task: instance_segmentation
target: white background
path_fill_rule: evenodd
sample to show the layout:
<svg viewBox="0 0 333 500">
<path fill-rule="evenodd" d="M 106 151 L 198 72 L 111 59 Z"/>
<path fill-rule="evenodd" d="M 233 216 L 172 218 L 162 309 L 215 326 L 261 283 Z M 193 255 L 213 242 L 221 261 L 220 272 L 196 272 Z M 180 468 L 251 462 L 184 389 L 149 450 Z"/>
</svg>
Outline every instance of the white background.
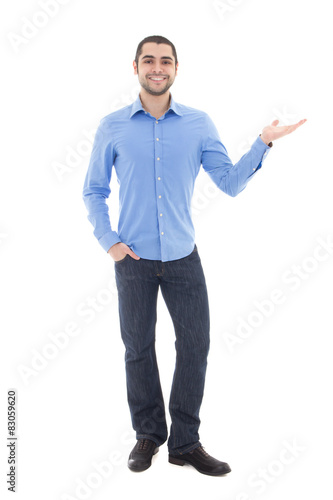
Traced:
<svg viewBox="0 0 333 500">
<path fill-rule="evenodd" d="M 219 9 L 212 0 L 65 1 L 53 15 L 40 15 L 43 1 L 21 1 L 1 3 L 1 139 L 0 248 L 1 298 L 1 496 L 7 493 L 6 393 L 11 387 L 17 390 L 17 498 L 26 499 L 127 498 L 203 498 L 231 500 L 331 497 L 331 448 L 332 450 L 331 365 L 333 250 L 325 250 L 320 241 L 333 241 L 331 135 L 332 97 L 330 1 L 318 0 L 221 0 Z M 230 464 L 233 473 L 219 478 L 204 476 L 191 467 L 175 467 L 167 462 L 167 446 L 162 446 L 149 471 L 135 475 L 127 469 L 127 457 L 134 444 L 125 387 L 124 347 L 120 338 L 113 263 L 94 237 L 81 196 L 91 145 L 84 133 L 96 129 L 102 117 L 134 100 L 140 87 L 131 67 L 138 41 L 154 33 L 168 37 L 178 48 L 179 72 L 171 91 L 176 101 L 209 112 L 234 163 L 241 157 L 264 127 L 276 118 L 286 125 L 307 117 L 308 121 L 293 134 L 276 141 L 261 169 L 236 199 L 216 191 L 208 175 L 201 170 L 196 183 L 194 220 L 197 244 L 208 284 L 211 315 L 211 346 L 199 436 L 208 453 Z M 158 300 L 157 351 L 164 394 L 167 406 L 175 359 L 174 331 L 162 298 Z M 64 348 L 56 348 L 51 336 L 69 329 L 71 324 L 75 331 Z M 112 223 L 117 224 L 117 186 L 113 178 L 110 205 Z M 106 477 L 97 476 L 95 464 L 113 464 Z M 39 24 L 25 41 L 19 38 L 30 21 Z M 253 323 L 245 339 L 239 336 L 240 321 Z M 274 289 L 280 290 L 281 304 L 267 304 Z M 239 341 L 231 347 L 226 340 L 227 332 Z M 258 311 L 258 302 L 266 304 L 266 316 Z M 296 447 L 293 455 L 285 450 L 288 445 Z M 69 151 L 78 153 L 70 165 Z M 67 169 L 59 176 L 59 164 Z M 91 308 L 94 299 L 99 311 Z"/>
</svg>

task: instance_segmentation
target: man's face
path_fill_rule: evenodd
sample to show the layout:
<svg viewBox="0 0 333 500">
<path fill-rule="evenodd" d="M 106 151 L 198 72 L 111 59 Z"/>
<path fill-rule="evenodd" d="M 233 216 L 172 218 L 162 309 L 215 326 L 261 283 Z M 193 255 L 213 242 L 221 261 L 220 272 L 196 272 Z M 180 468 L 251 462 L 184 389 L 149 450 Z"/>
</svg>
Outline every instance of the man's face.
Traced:
<svg viewBox="0 0 333 500">
<path fill-rule="evenodd" d="M 142 48 L 142 52 L 139 58 L 138 65 L 133 61 L 134 73 L 138 75 L 140 85 L 151 95 L 159 96 L 167 92 L 174 82 L 177 73 L 178 65 L 175 68 L 175 59 L 173 55 L 171 46 L 164 44 L 153 43 L 145 43 Z"/>
</svg>

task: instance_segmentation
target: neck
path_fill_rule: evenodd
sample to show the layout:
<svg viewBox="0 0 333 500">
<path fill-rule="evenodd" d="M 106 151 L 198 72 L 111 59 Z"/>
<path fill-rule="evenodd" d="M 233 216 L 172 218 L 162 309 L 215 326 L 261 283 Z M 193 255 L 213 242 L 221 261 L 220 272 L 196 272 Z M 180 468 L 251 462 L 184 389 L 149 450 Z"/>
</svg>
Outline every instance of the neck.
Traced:
<svg viewBox="0 0 333 500">
<path fill-rule="evenodd" d="M 171 95 L 169 91 L 159 96 L 155 96 L 150 94 L 143 89 L 142 88 L 139 94 L 140 98 L 143 108 L 153 116 L 158 119 L 169 109 L 171 100 Z"/>
</svg>

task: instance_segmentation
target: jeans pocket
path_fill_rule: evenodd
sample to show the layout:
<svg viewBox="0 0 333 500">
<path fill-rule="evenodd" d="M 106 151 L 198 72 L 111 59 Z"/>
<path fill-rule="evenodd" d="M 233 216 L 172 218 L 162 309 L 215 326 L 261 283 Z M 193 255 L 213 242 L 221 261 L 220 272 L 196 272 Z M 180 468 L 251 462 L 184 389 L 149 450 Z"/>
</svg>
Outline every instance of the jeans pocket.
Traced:
<svg viewBox="0 0 333 500">
<path fill-rule="evenodd" d="M 124 256 L 125 257 L 117 261 L 114 261 L 115 264 L 118 264 L 124 262 L 129 255 L 130 254 L 127 254 Z"/>
</svg>

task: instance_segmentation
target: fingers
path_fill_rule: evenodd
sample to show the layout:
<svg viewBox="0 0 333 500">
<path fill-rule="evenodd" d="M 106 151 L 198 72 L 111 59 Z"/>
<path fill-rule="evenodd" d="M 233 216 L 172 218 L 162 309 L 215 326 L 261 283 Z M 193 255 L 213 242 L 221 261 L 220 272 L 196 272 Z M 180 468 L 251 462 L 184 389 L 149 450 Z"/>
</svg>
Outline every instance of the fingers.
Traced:
<svg viewBox="0 0 333 500">
<path fill-rule="evenodd" d="M 128 253 L 133 259 L 138 260 L 141 258 L 136 254 L 128 247 L 129 250 Z"/>
<path fill-rule="evenodd" d="M 122 247 L 122 249 L 125 254 L 129 254 L 133 259 L 138 260 L 140 259 L 140 257 L 134 253 L 128 245 L 122 242 L 120 244 Z"/>
<path fill-rule="evenodd" d="M 273 126 L 277 126 L 279 122 L 279 120 L 278 119 L 274 120 L 271 124 Z"/>
<path fill-rule="evenodd" d="M 298 127 L 307 121 L 308 120 L 304 119 L 302 120 L 301 120 L 297 123 L 292 126 L 296 128 Z"/>
<path fill-rule="evenodd" d="M 307 119 L 303 119 L 301 120 L 297 123 L 288 127 L 288 131 L 287 132 L 288 134 L 292 132 L 307 121 Z"/>
</svg>

